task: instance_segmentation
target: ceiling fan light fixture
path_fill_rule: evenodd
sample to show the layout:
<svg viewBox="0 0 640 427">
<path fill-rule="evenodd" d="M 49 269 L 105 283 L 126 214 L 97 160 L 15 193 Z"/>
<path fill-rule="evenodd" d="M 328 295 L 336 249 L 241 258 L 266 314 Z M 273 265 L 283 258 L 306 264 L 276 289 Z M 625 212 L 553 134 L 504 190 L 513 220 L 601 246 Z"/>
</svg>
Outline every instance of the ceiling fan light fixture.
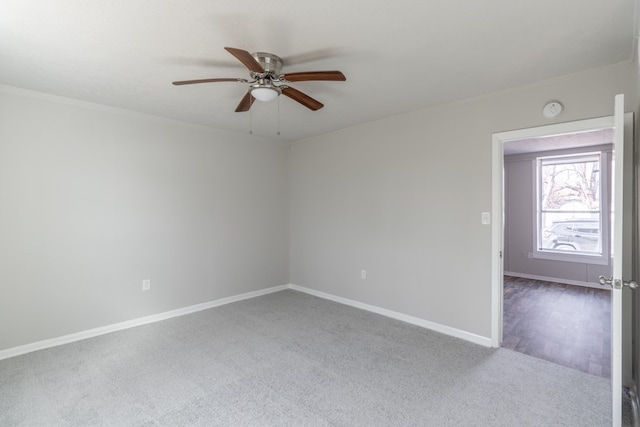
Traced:
<svg viewBox="0 0 640 427">
<path fill-rule="evenodd" d="M 268 102 L 273 100 L 280 95 L 280 91 L 275 86 L 269 85 L 259 85 L 255 86 L 252 86 L 250 90 L 252 96 L 256 99 L 263 102 Z"/>
</svg>

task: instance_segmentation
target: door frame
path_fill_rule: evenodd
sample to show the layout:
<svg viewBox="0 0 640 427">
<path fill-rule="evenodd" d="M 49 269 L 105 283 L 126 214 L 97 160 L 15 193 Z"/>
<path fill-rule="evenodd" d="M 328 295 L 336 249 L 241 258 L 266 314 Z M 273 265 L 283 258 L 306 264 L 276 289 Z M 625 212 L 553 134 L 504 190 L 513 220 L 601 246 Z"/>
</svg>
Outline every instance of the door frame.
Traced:
<svg viewBox="0 0 640 427">
<path fill-rule="evenodd" d="M 492 136 L 492 215 L 493 219 L 491 229 L 491 332 L 491 347 L 500 348 L 503 336 L 503 281 L 504 267 L 503 263 L 504 241 L 504 144 L 510 141 L 522 139 L 570 133 L 614 127 L 614 116 L 602 117 L 495 133 Z M 622 384 L 628 386 L 633 384 L 633 352 L 632 348 L 633 338 L 633 326 L 631 301 L 633 297 L 629 295 L 623 298 L 622 357 Z M 627 152 L 627 147 L 633 147 L 633 137 L 634 113 L 624 113 L 625 157 L 625 184 L 633 167 L 629 164 L 633 159 L 631 148 Z M 632 251 L 629 242 L 625 243 L 624 275 L 631 275 Z M 631 212 L 625 216 L 623 227 L 632 227 Z M 629 188 L 625 185 L 625 194 L 629 194 Z M 630 197 L 624 197 L 627 202 Z M 624 289 L 627 294 L 631 291 Z"/>
</svg>

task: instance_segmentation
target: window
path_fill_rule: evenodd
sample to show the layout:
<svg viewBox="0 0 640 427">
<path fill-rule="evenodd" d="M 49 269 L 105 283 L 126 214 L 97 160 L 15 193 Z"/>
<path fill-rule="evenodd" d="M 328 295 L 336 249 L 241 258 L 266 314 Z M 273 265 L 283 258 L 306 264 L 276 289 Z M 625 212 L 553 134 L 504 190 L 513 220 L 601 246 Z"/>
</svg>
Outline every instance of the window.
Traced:
<svg viewBox="0 0 640 427">
<path fill-rule="evenodd" d="M 536 245 L 534 256 L 541 258 L 601 264 L 606 264 L 608 259 L 609 240 L 608 236 L 609 210 L 607 200 L 607 153 L 600 151 L 568 155 L 540 157 L 536 158 L 537 186 L 536 194 L 537 214 L 537 221 L 534 241 Z"/>
</svg>

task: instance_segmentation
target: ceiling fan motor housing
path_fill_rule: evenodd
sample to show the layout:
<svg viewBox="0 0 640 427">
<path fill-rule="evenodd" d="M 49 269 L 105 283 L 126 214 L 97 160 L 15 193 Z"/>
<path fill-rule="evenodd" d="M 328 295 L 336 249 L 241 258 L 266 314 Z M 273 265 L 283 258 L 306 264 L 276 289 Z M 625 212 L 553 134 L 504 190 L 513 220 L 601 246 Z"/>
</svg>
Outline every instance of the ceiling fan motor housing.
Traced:
<svg viewBox="0 0 640 427">
<path fill-rule="evenodd" d="M 269 74 L 273 77 L 279 76 L 282 68 L 283 62 L 281 58 L 276 55 L 270 53 L 262 52 L 256 52 L 251 54 L 256 60 L 263 68 L 265 70 L 265 74 Z M 256 79 L 260 78 L 260 74 L 251 72 L 252 77 Z"/>
</svg>

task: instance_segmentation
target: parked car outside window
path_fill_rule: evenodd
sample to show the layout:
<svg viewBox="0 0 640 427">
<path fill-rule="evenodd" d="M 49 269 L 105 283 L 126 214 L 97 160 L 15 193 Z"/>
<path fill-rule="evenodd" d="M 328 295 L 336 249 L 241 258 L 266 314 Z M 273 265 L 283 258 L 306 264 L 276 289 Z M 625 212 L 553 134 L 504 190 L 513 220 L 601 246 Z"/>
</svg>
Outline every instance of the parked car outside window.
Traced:
<svg viewBox="0 0 640 427">
<path fill-rule="evenodd" d="M 556 221 L 548 228 L 543 233 L 542 249 L 585 252 L 596 253 L 601 253 L 601 239 L 600 226 L 598 221 L 593 219 L 573 219 L 569 220 Z"/>
</svg>

